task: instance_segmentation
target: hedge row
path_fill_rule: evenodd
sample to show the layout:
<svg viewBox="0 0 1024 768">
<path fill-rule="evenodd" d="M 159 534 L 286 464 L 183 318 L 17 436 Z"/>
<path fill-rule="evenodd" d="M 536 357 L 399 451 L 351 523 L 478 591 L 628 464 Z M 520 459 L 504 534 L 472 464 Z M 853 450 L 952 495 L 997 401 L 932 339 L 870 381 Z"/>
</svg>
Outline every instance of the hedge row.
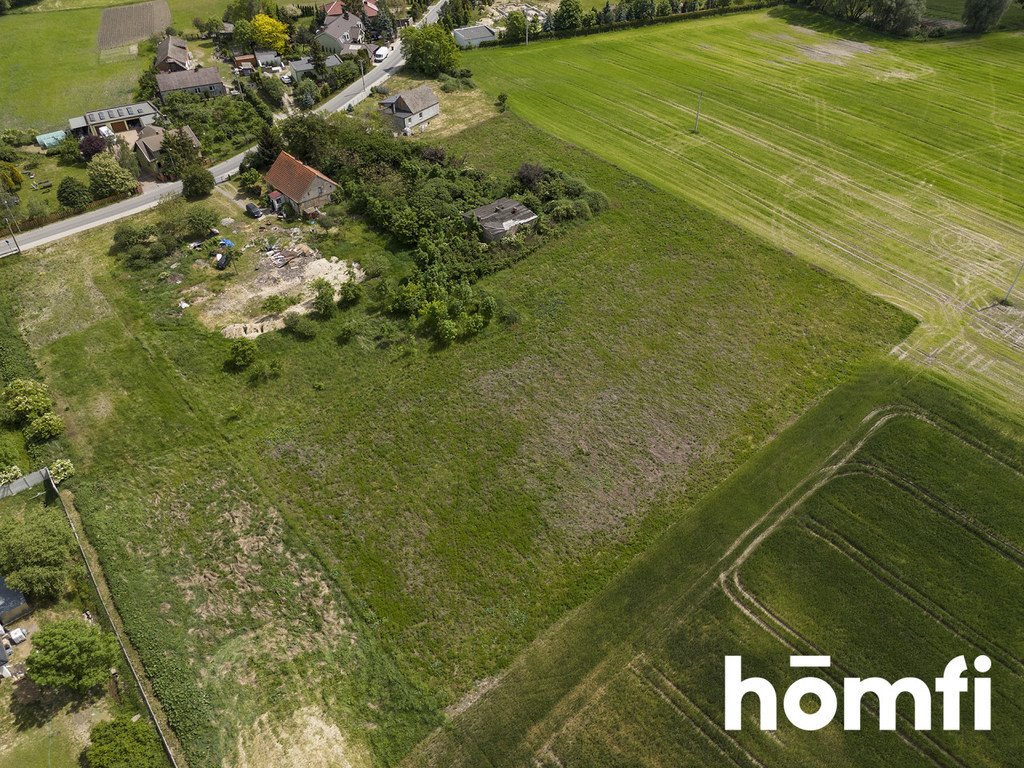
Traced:
<svg viewBox="0 0 1024 768">
<path fill-rule="evenodd" d="M 568 30 L 535 33 L 530 36 L 531 41 L 567 38 L 662 24 L 678 22 L 742 12 L 754 11 L 786 4 L 789 0 L 759 0 L 758 2 L 746 3 L 740 5 L 711 8 L 688 12 L 678 13 L 646 19 L 619 21 L 608 24 L 600 24 Z M 523 44 L 523 41 L 504 40 L 484 41 L 479 47 L 491 47 Z"/>
</svg>

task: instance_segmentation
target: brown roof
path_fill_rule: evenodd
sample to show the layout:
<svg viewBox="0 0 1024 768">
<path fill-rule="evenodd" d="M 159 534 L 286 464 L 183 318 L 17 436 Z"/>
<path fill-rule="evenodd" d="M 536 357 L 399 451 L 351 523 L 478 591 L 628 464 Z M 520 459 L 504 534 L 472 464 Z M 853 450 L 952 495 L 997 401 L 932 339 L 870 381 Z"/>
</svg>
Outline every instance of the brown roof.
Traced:
<svg viewBox="0 0 1024 768">
<path fill-rule="evenodd" d="M 395 102 L 395 112 L 406 112 L 412 114 L 424 111 L 428 108 L 439 104 L 439 99 L 429 86 L 424 85 L 410 90 L 398 93 Z"/>
<path fill-rule="evenodd" d="M 158 91 L 162 94 L 173 91 L 218 84 L 224 86 L 218 70 L 214 67 L 207 67 L 194 70 L 165 73 L 158 73 L 156 77 Z"/>
<path fill-rule="evenodd" d="M 295 201 L 301 201 L 314 181 L 320 179 L 329 183 L 334 187 L 339 186 L 335 182 L 316 170 L 304 164 L 288 153 L 282 151 L 266 174 L 265 179 L 268 185 L 281 192 L 289 199 Z"/>
<path fill-rule="evenodd" d="M 169 36 L 161 40 L 157 47 L 156 56 L 156 62 L 159 64 L 164 61 L 171 61 L 178 64 L 183 68 L 187 67 L 189 58 L 187 44 L 182 38 L 174 36 Z"/>
<path fill-rule="evenodd" d="M 326 16 L 341 16 L 345 11 L 345 4 L 340 0 L 336 0 L 333 2 L 323 6 Z"/>
</svg>

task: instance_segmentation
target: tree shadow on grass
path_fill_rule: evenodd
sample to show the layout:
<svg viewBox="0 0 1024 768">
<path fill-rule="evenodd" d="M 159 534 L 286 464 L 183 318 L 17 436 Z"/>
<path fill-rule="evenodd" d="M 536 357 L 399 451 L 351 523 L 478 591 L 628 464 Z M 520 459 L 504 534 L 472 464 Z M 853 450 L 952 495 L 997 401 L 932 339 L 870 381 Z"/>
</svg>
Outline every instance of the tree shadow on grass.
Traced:
<svg viewBox="0 0 1024 768">
<path fill-rule="evenodd" d="M 67 692 L 50 690 L 39 686 L 26 676 L 14 684 L 10 707 L 16 729 L 22 731 L 42 727 L 66 707 L 73 713 L 90 705 L 95 698 L 93 694 L 80 695 Z"/>
</svg>

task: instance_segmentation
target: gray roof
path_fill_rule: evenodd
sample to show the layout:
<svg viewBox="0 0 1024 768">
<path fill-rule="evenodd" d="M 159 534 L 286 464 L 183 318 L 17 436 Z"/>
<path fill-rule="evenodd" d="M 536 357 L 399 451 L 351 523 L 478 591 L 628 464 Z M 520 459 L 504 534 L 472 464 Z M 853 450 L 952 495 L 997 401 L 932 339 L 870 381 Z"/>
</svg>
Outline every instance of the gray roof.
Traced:
<svg viewBox="0 0 1024 768">
<path fill-rule="evenodd" d="M 22 593 L 7 586 L 2 576 L 0 576 L 0 617 L 4 617 L 10 615 L 15 617 L 19 614 L 27 610 L 27 603 Z"/>
<path fill-rule="evenodd" d="M 263 65 L 266 62 L 280 61 L 280 56 L 276 51 L 267 49 L 255 50 L 254 54 L 259 62 Z"/>
<path fill-rule="evenodd" d="M 85 125 L 103 124 L 120 120 L 139 119 L 146 116 L 155 117 L 159 115 L 158 110 L 149 102 L 142 102 L 134 104 L 88 112 L 84 116 Z M 187 73 L 174 73 L 178 75 Z M 73 119 L 69 122 L 76 123 Z"/>
<path fill-rule="evenodd" d="M 168 131 L 161 127 L 154 125 L 150 125 L 140 132 L 137 145 L 141 145 L 143 152 L 151 161 L 155 156 L 161 149 L 165 135 Z M 199 147 L 200 143 L 190 126 L 186 125 L 180 129 L 186 137 L 190 138 L 194 146 Z M 176 129 L 170 129 L 170 133 L 174 133 Z"/>
<path fill-rule="evenodd" d="M 424 85 L 408 91 L 401 92 L 393 98 L 393 109 L 396 114 L 405 113 L 414 114 L 439 104 L 439 99 L 429 87 Z"/>
<path fill-rule="evenodd" d="M 186 42 L 181 37 L 169 36 L 161 40 L 156 49 L 156 61 L 158 64 L 163 61 L 168 60 L 172 61 L 184 67 L 188 65 L 188 50 Z"/>
<path fill-rule="evenodd" d="M 313 71 L 314 67 L 309 57 L 304 57 L 291 63 L 292 70 L 298 73 L 304 73 Z M 341 65 L 342 61 L 337 55 L 331 54 L 325 58 L 325 64 L 328 69 L 334 68 Z"/>
<path fill-rule="evenodd" d="M 161 94 L 172 91 L 218 84 L 223 85 L 219 71 L 214 67 L 207 67 L 194 70 L 168 73 L 160 73 L 156 74 L 157 87 Z"/>
<path fill-rule="evenodd" d="M 466 40 L 491 40 L 497 38 L 497 33 L 491 27 L 484 25 L 474 25 L 453 30 L 453 33 L 457 33 Z"/>
<path fill-rule="evenodd" d="M 360 37 L 363 29 L 363 25 L 359 17 L 353 14 L 349 14 L 348 17 L 342 16 L 333 17 L 331 21 L 323 28 L 319 34 L 326 35 L 340 42 L 348 42 Z M 344 37 L 347 33 L 348 40 Z"/>
<path fill-rule="evenodd" d="M 537 219 L 536 213 L 519 201 L 508 198 L 503 198 L 468 212 L 465 216 L 474 218 L 478 221 L 486 234 L 492 239 L 500 238 L 510 230 L 522 225 L 530 223 Z"/>
</svg>

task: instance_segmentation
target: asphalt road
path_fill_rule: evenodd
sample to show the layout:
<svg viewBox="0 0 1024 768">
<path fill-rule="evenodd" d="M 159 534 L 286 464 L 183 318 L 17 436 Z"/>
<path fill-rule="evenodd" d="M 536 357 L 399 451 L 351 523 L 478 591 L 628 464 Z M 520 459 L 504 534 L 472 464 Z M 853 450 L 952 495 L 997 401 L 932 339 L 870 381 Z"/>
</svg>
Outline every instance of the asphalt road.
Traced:
<svg viewBox="0 0 1024 768">
<path fill-rule="evenodd" d="M 51 243 L 81 232 L 133 215 L 156 206 L 162 199 L 181 193 L 181 182 L 155 184 L 141 194 L 126 200 L 75 216 L 20 234 L 14 233 L 22 251 Z M 361 78 L 315 109 L 316 112 L 337 112 L 366 98 L 372 87 L 385 81 L 405 63 L 399 44 L 381 64 L 375 66 Z M 250 148 L 210 168 L 215 179 L 219 184 L 236 173 Z M 437 20 L 440 8 L 445 0 L 439 0 L 430 6 L 418 25 L 433 23 Z M 9 237 L 0 239 L 0 257 L 14 250 L 14 246 Z"/>
</svg>

